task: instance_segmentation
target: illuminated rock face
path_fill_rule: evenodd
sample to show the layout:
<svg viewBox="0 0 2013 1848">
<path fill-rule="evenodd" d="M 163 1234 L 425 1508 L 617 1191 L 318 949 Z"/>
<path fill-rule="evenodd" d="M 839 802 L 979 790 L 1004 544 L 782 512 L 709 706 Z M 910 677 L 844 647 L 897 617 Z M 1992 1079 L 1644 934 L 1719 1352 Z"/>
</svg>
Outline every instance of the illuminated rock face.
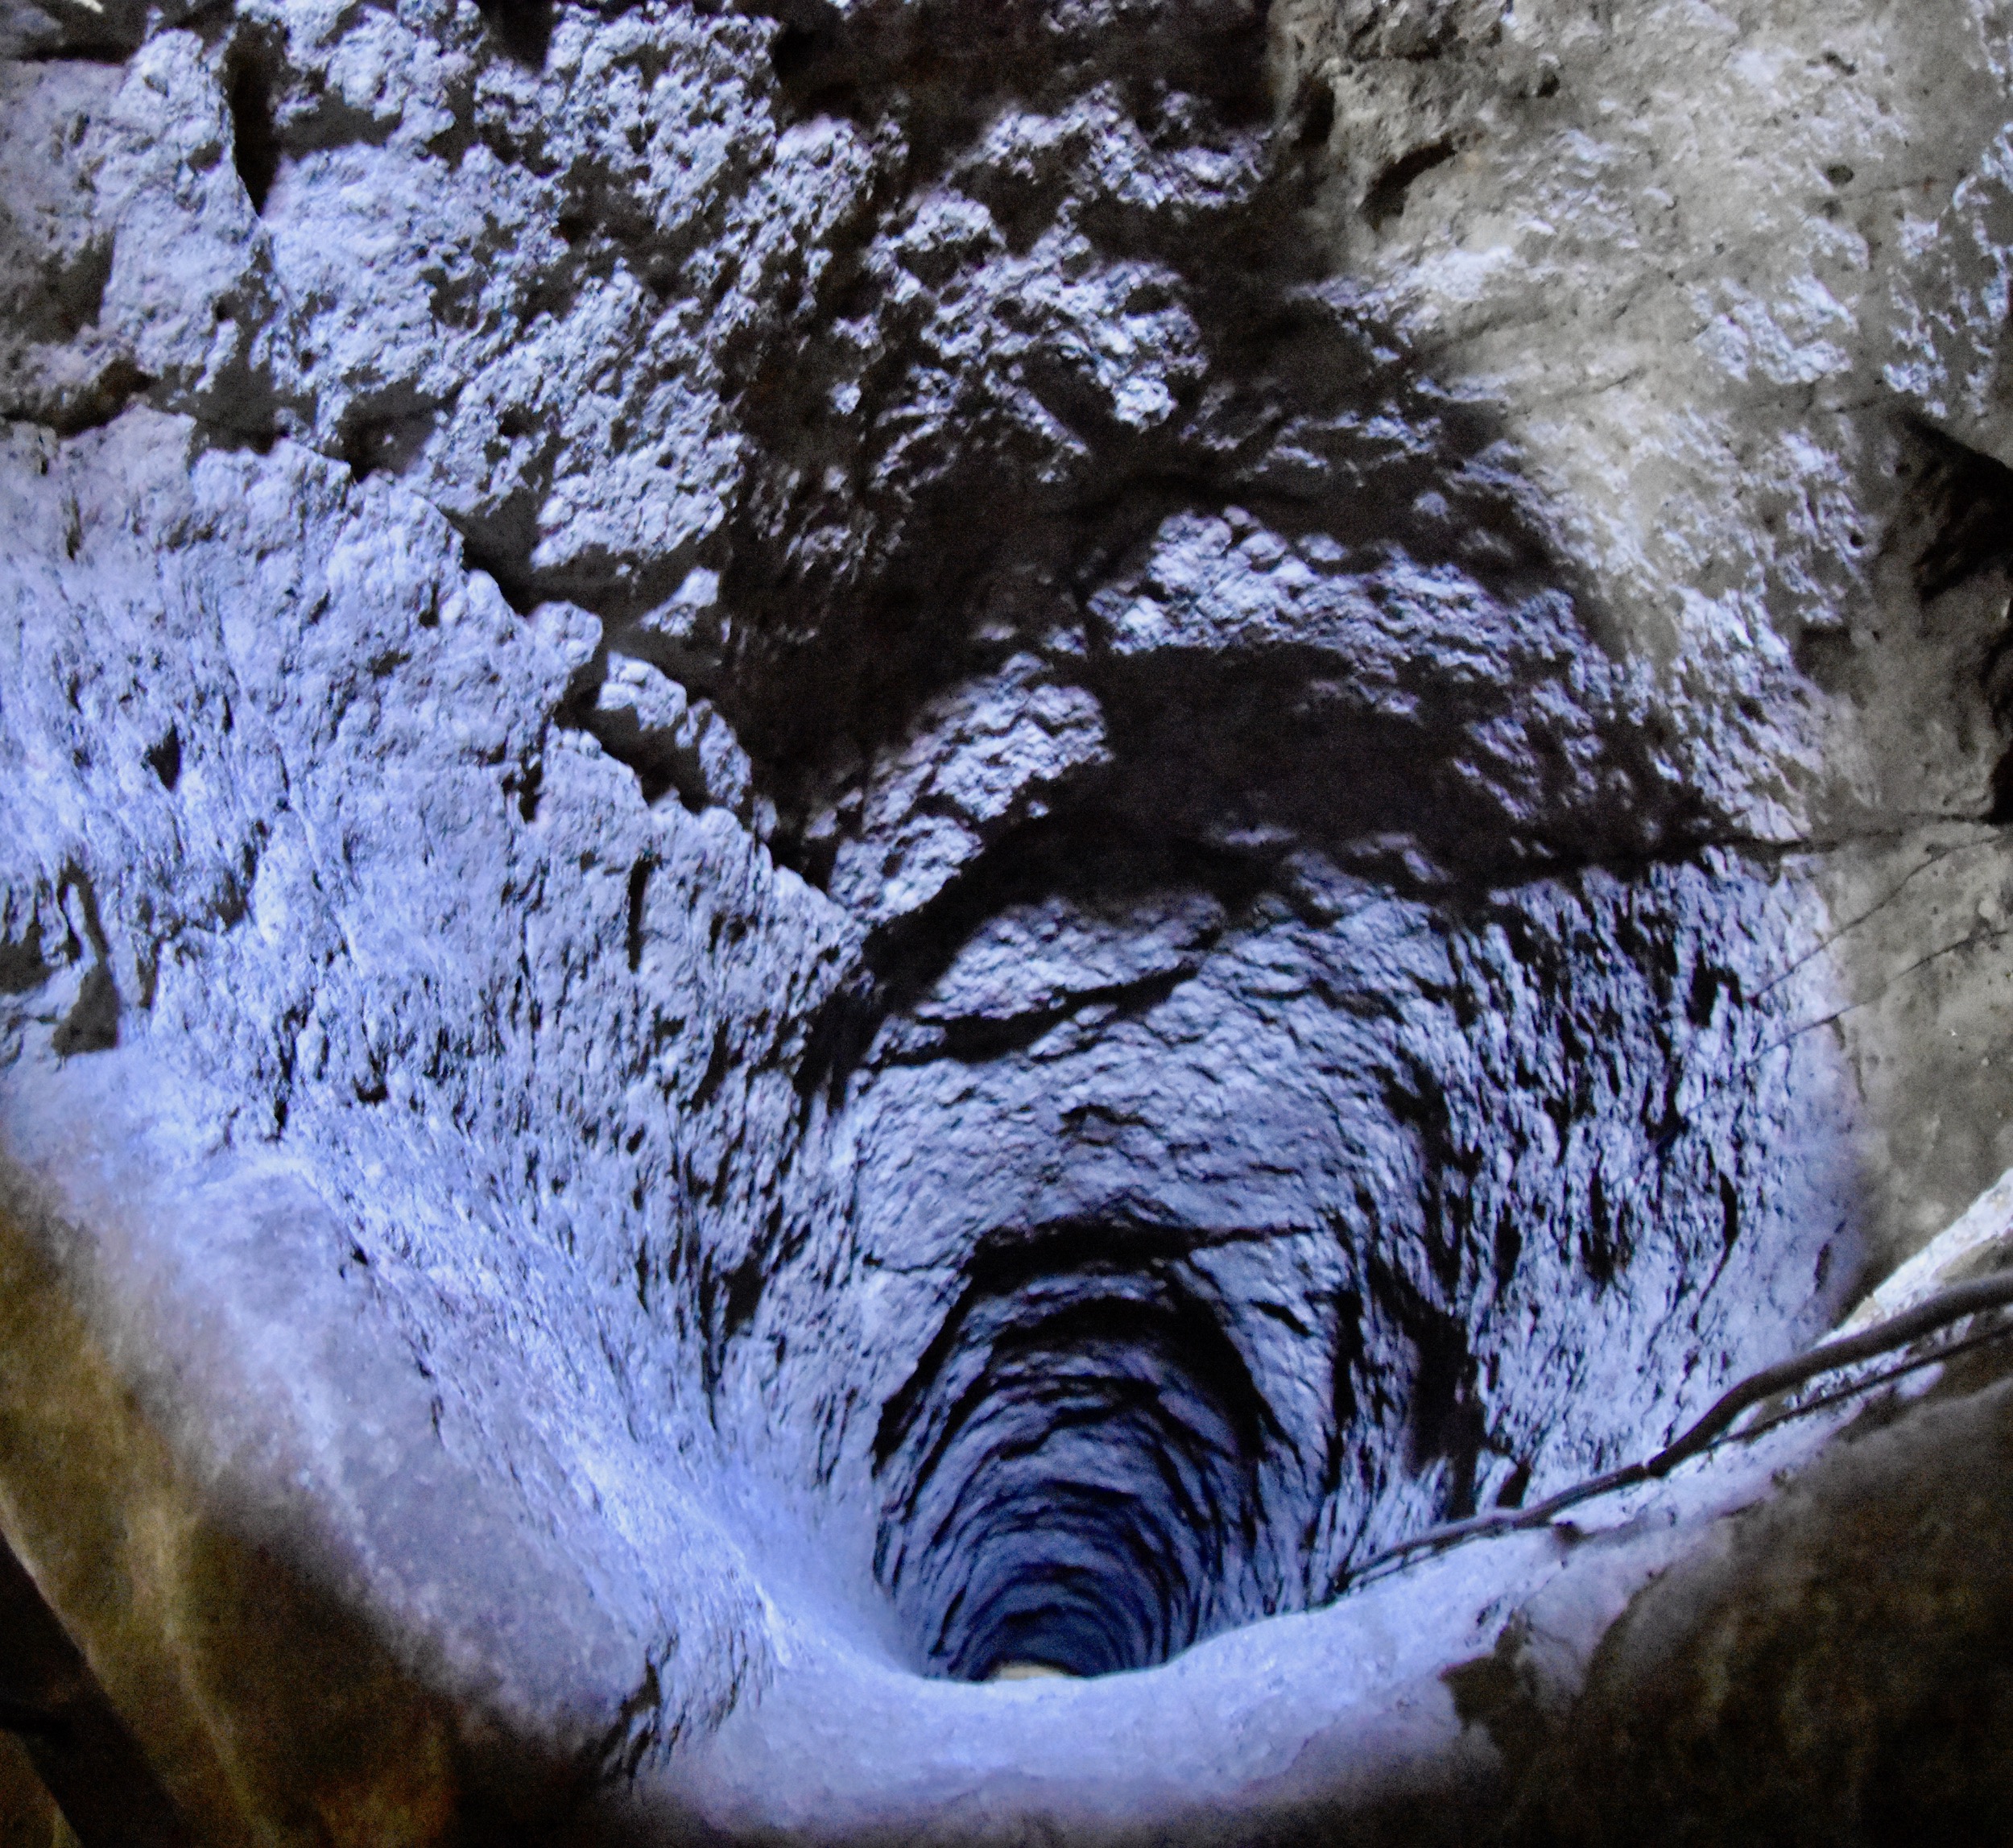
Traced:
<svg viewBox="0 0 2013 1848">
<path fill-rule="evenodd" d="M 1768 1470 L 1680 1489 L 1603 1551 L 1522 1540 L 1333 1599 L 1355 1564 L 1436 1520 L 1536 1495 L 1650 1448 L 1734 1376 L 1796 1347 L 2006 1167 L 2003 639 L 2013 444 L 1998 348 L 2007 316 L 2006 19 L 1775 4 L 1734 12 L 1213 0 L 778 7 L 246 6 L 184 14 L 52 0 L 4 23 L 0 639 L 0 1118 L 16 1294 L 0 1517 L 185 1805 L 221 1840 L 304 1817 L 341 1842 L 597 1826 L 598 1805 L 773 1838 L 1119 1838 L 1482 1825 L 1627 1599 Z M 262 1659 L 317 1636 L 313 1693 Z M 1501 1660 L 1517 1702 L 1443 1670 Z"/>
</svg>

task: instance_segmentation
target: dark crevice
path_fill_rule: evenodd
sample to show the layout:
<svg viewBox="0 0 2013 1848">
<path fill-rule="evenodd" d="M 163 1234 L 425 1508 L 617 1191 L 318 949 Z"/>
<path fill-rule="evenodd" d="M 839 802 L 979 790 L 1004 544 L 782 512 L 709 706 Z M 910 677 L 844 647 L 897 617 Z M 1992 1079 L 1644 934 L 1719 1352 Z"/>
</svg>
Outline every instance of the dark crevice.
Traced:
<svg viewBox="0 0 2013 1848">
<path fill-rule="evenodd" d="M 10 60 L 28 65 L 74 62 L 114 67 L 124 66 L 130 60 L 136 47 L 105 39 L 67 37 L 58 44 L 23 47 L 9 52 Z"/>
<path fill-rule="evenodd" d="M 1325 147 L 1332 136 L 1337 114 L 1333 88 L 1325 81 L 1314 84 L 1300 112 L 1296 139 L 1298 147 L 1306 150 Z"/>
<path fill-rule="evenodd" d="M 461 535 L 464 561 L 469 568 L 483 570 L 496 585 L 507 605 L 519 615 L 529 618 L 548 596 L 532 580 L 526 559 L 494 552 L 457 523 Z"/>
<path fill-rule="evenodd" d="M 632 974 L 640 969 L 646 935 L 645 905 L 653 864 L 646 858 L 639 860 L 631 869 L 628 882 L 626 945 L 627 965 Z"/>
<path fill-rule="evenodd" d="M 178 783 L 182 767 L 182 747 L 177 728 L 172 725 L 158 742 L 146 753 L 146 760 L 164 789 L 172 793 Z"/>
<path fill-rule="evenodd" d="M 337 454 L 358 481 L 378 472 L 401 474 L 410 466 L 438 428 L 444 407 L 434 404 L 423 404 L 398 412 L 350 420 L 342 428 L 337 446 Z"/>
<path fill-rule="evenodd" d="M 31 920 L 19 941 L 0 941 L 0 994 L 16 995 L 30 993 L 44 985 L 55 971 L 43 957 L 43 936 L 41 922 Z"/>
<path fill-rule="evenodd" d="M 1457 148 L 1451 139 L 1442 139 L 1412 151 L 1391 163 L 1380 174 L 1366 193 L 1361 208 L 1364 217 L 1374 228 L 1380 228 L 1403 213 L 1408 189 L 1420 177 L 1453 158 Z"/>
<path fill-rule="evenodd" d="M 270 76 L 259 57 L 249 56 L 239 58 L 228 82 L 227 98 L 233 127 L 233 161 L 255 212 L 262 214 L 279 163 L 280 151 L 274 117 Z"/>
<path fill-rule="evenodd" d="M 830 54 L 832 34 L 808 26 L 784 25 L 777 33 L 771 48 L 771 67 L 779 85 L 787 91 L 804 89 L 806 78 L 814 69 L 820 57 Z"/>
<path fill-rule="evenodd" d="M 2013 469 L 1916 417 L 1904 420 L 1906 442 L 1898 470 L 1903 485 L 1900 518 L 1883 549 L 1905 558 L 1912 548 L 1912 578 L 1917 595 L 1927 604 L 1983 580 L 2013 573 Z M 2013 740 L 2013 603 L 1997 597 L 1999 618 L 1980 648 L 1978 675 L 1987 710 L 2003 740 Z M 1995 825 L 2013 825 L 2013 741 L 2003 744 L 1990 775 L 1985 820 Z M 1850 664 L 1850 637 L 1843 637 L 1832 648 L 1841 665 Z M 1813 664 L 1821 670 L 1834 665 L 1826 659 Z"/>
<path fill-rule="evenodd" d="M 723 1023 L 716 1028 L 708 1064 L 690 1101 L 690 1107 L 695 1110 L 704 1107 L 718 1090 L 726 1075 L 730 1064 L 730 1039 L 727 1027 Z"/>
<path fill-rule="evenodd" d="M 93 964 L 84 977 L 75 1003 L 52 1033 L 52 1047 L 59 1056 L 65 1057 L 112 1049 L 118 1045 L 121 1003 L 118 989 L 109 969 L 101 962 Z"/>
<path fill-rule="evenodd" d="M 556 18 L 556 0 L 477 0 L 478 9 L 491 35 L 508 57 L 530 72 L 543 72 L 548 60 Z"/>
<path fill-rule="evenodd" d="M 534 759 L 506 780 L 506 792 L 515 794 L 518 812 L 521 820 L 528 824 L 536 821 L 543 791 L 544 767 L 542 760 Z"/>
<path fill-rule="evenodd" d="M 66 341 L 100 324 L 103 311 L 105 294 L 110 276 L 114 258 L 113 240 L 107 238 L 91 243 L 64 267 L 56 283 L 57 332 Z"/>
<path fill-rule="evenodd" d="M 729 1275 L 721 1321 L 723 1337 L 730 1340 L 740 1333 L 750 1322 L 760 1300 L 766 1280 L 763 1255 L 751 1251 Z"/>
<path fill-rule="evenodd" d="M 1908 428 L 1924 457 L 1912 486 L 1911 497 L 1928 526 L 1928 536 L 1913 566 L 1916 587 L 1924 600 L 1934 598 L 1990 571 L 2005 569 L 2013 560 L 2013 469 L 1920 420 L 1912 420 Z"/>
<path fill-rule="evenodd" d="M 64 392 L 54 404 L 36 407 L 31 415 L 25 407 L 10 414 L 38 424 L 62 436 L 74 436 L 106 427 L 157 382 L 122 353 L 111 358 L 87 384 Z"/>
<path fill-rule="evenodd" d="M 2013 825 L 2013 749 L 2002 755 L 1994 767 L 1990 783 L 1990 801 L 1986 818 L 1990 824 L 2000 826 Z"/>
<path fill-rule="evenodd" d="M 903 1062 L 905 1059 L 944 1057 L 968 1063 L 980 1063 L 1033 1045 L 1063 1022 L 1089 1008 L 1110 1009 L 1120 1015 L 1143 1014 L 1164 1000 L 1193 972 L 1192 969 L 1172 971 L 1108 987 L 1088 988 L 1072 994 L 1063 1003 L 1001 1019 L 969 1017 L 945 1022 L 940 1042 L 932 1045 L 927 1052 L 913 1055 L 897 1054 L 891 1062 Z"/>
</svg>

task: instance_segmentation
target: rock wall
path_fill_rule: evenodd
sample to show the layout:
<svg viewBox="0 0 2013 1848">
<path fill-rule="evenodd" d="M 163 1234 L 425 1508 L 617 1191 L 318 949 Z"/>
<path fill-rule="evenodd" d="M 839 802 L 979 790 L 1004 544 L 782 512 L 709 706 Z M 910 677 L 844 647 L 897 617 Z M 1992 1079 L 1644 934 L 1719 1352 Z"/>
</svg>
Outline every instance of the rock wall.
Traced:
<svg viewBox="0 0 2013 1848">
<path fill-rule="evenodd" d="M 6 1259 L 71 1361 L 10 1342 L 0 1518 L 182 1802 L 217 1840 L 603 1839 L 617 1825 L 802 1838 L 977 1839 L 1043 1815 L 1069 1838 L 1472 1827 L 1500 1813 L 1505 1754 L 1439 1675 L 1549 1596 L 1568 1699 L 1606 1625 L 1677 1540 L 1560 1563 L 1527 1546 L 1333 1601 L 1362 1560 L 1435 1520 L 1531 1496 L 1651 1447 L 1736 1375 L 1801 1344 L 2013 1161 L 2005 1071 L 2009 560 L 2007 9 L 1475 0 L 878 0 L 754 6 L 14 3 L 0 23 L 0 1130 Z M 1767 1470 L 1715 1478 L 1666 1511 L 1683 1536 L 1767 1490 Z M 314 1693 L 250 1667 L 267 1634 L 324 1639 Z M 340 1742 L 359 1688 L 430 1744 Z M 1094 1679 L 968 1689 L 1015 1661 Z"/>
</svg>

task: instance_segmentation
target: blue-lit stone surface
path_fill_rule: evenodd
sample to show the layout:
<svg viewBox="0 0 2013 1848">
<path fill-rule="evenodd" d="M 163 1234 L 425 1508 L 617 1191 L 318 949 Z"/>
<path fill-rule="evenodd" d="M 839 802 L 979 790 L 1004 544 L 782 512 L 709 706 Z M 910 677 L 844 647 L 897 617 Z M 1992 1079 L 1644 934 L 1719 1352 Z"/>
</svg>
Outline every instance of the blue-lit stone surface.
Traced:
<svg viewBox="0 0 2013 1848">
<path fill-rule="evenodd" d="M 0 27 L 0 1131 L 5 1214 L 179 1462 L 177 1519 L 284 1560 L 456 1716 L 438 1813 L 477 1817 L 502 1759 L 655 1831 L 777 1840 L 1259 1840 L 1312 1823 L 1461 1835 L 1503 1761 L 1442 1671 L 1531 1635 L 1558 1705 L 1629 1597 L 1791 1452 L 1619 1510 L 1598 1544 L 1530 1535 L 1337 1596 L 1356 1563 L 1432 1523 L 1535 1496 L 1647 1451 L 1746 1369 L 1780 1358 L 2012 1161 L 1994 945 L 2007 929 L 2005 651 L 2004 36 L 1986 21 L 1796 4 L 1598 27 L 1562 7 L 1228 0 L 858 0 L 853 5 L 48 4 Z M 165 1617 L 93 1644 L 167 1703 L 155 1749 L 260 1817 L 293 1814 L 285 1726 Z M 209 1595 L 168 1547 L 161 1610 Z M 0 1472 L 0 1511 L 64 1503 Z"/>
</svg>

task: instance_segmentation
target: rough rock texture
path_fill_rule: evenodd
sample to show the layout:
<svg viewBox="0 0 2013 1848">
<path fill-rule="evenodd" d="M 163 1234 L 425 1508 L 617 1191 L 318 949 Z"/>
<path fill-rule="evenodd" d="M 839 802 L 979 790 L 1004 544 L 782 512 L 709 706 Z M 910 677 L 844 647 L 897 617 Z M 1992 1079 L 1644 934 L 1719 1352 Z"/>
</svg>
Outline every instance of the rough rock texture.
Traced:
<svg viewBox="0 0 2013 1848">
<path fill-rule="evenodd" d="M 198 1825 L 218 1841 L 428 1842 L 720 1829 L 771 1839 L 1252 1839 L 1304 1829 L 1468 1840 L 1490 1817 L 1593 1815 L 1572 1792 L 1676 1775 L 1623 1745 L 1649 1634 L 1710 1664 L 1709 1611 L 1852 1527 L 1817 1488 L 1748 1519 L 1749 1576 L 1629 1598 L 1810 1447 L 1725 1466 L 1628 1511 L 1600 1546 L 1536 1536 L 1347 1594 L 1351 1565 L 1433 1520 L 1536 1494 L 1650 1448 L 1737 1374 L 1800 1344 L 2008 1166 L 2009 597 L 2009 8 L 1412 0 L 881 0 L 753 6 L 14 2 L 0 22 L 0 1254 L 19 1311 L 0 1358 L 0 1519 Z M 1483 1699 L 1464 1660 L 1522 1676 L 1528 1637 L 1551 1638 L 1542 1700 Z M 1570 1711 L 1621 1716 L 1575 1759 L 1548 1730 Z M 1097 1678 L 964 1687 L 1015 1661 Z"/>
</svg>

